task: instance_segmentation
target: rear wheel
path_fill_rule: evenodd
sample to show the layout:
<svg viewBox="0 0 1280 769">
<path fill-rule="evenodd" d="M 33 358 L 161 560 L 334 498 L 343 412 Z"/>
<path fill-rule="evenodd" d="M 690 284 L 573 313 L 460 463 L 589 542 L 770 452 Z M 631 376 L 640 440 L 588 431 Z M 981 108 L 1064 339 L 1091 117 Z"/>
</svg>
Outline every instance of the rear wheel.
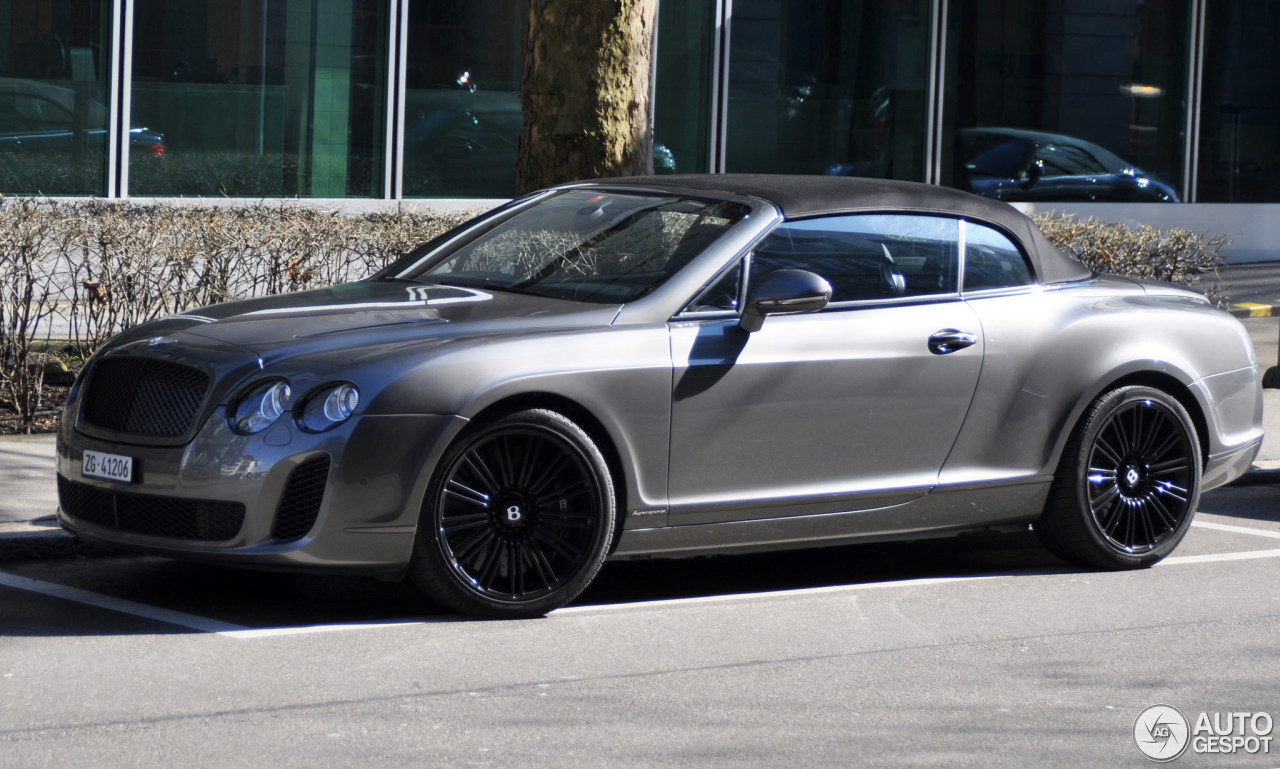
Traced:
<svg viewBox="0 0 1280 769">
<path fill-rule="evenodd" d="M 1154 564 L 1169 554 L 1184 537 L 1198 504 L 1202 463 L 1195 426 L 1184 407 L 1174 398 L 1159 390 L 1141 386 L 1127 386 L 1108 392 L 1094 402 L 1066 448 L 1044 513 L 1035 526 L 1036 534 L 1049 549 L 1062 558 L 1089 566 L 1107 569 L 1137 568 Z"/>
<path fill-rule="evenodd" d="M 584 430 L 562 414 L 534 408 L 471 428 L 447 451 L 430 484 L 418 531 L 409 578 L 430 598 L 447 607 L 476 616 L 507 618 L 539 616 L 572 600 L 594 579 L 607 554 L 615 520 L 615 494 L 605 458 Z"/>
</svg>

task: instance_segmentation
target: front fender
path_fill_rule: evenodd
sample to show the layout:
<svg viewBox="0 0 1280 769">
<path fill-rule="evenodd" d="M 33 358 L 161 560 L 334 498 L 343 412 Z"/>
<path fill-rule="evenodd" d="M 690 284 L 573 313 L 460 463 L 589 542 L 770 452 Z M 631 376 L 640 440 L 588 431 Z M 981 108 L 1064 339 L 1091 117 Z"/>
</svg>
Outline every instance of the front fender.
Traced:
<svg viewBox="0 0 1280 769">
<path fill-rule="evenodd" d="M 546 394 L 571 402 L 590 414 L 606 433 L 626 473 L 626 497 L 631 507 L 665 507 L 670 433 L 671 364 L 666 324 L 638 325 L 492 337 L 445 345 L 383 387 L 374 406 L 379 413 L 450 414 L 471 420 L 500 402 Z"/>
</svg>

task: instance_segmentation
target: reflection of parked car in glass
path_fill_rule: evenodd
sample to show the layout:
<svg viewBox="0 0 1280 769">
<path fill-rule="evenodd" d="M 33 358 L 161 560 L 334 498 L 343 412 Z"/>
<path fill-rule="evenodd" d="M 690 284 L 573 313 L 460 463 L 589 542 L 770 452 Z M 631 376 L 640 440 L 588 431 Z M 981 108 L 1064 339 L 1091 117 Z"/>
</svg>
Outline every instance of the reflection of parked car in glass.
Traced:
<svg viewBox="0 0 1280 769">
<path fill-rule="evenodd" d="M 1172 187 L 1097 144 L 1071 136 L 1012 128 L 970 128 L 959 131 L 957 158 L 962 159 L 955 185 L 980 195 L 1008 201 L 1117 201 L 1178 202 L 1178 196 Z"/>
<path fill-rule="evenodd" d="M 521 124 L 521 112 L 517 94 L 510 92 L 473 92 L 466 90 L 422 90 L 409 92 L 406 97 L 404 189 L 408 195 L 442 194 L 483 197 L 514 197 L 516 156 Z"/>
<path fill-rule="evenodd" d="M 77 131 L 83 131 L 89 145 L 97 147 L 106 141 L 107 110 L 104 104 L 87 98 L 80 114 L 76 111 L 77 94 L 75 89 L 27 79 L 0 78 L 0 152 L 37 151 L 70 151 L 74 149 Z M 155 157 L 163 157 L 165 150 L 163 135 L 146 128 L 130 128 L 130 147 Z"/>
<path fill-rule="evenodd" d="M 446 195 L 468 197 L 512 197 L 515 193 L 515 169 L 522 114 L 517 92 L 512 91 L 432 90 L 409 90 L 406 96 L 406 126 L 404 146 L 404 192 L 408 195 Z M 655 173 L 675 173 L 675 159 L 671 151 L 661 144 L 652 148 Z"/>
</svg>

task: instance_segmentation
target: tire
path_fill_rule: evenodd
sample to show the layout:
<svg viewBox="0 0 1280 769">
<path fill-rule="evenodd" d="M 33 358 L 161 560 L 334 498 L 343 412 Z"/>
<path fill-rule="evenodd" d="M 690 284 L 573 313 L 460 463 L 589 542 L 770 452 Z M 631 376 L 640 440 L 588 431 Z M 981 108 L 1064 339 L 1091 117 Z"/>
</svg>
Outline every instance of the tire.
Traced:
<svg viewBox="0 0 1280 769">
<path fill-rule="evenodd" d="M 613 535 L 616 507 L 614 487 L 604 456 L 585 431 L 562 414 L 532 408 L 469 428 L 446 452 L 432 477 L 422 511 L 408 577 L 428 598 L 448 608 L 471 615 L 490 618 L 539 617 L 575 598 L 592 582 L 606 558 Z"/>
<path fill-rule="evenodd" d="M 1202 461 L 1196 429 L 1185 408 L 1176 399 L 1159 390 L 1142 386 L 1126 386 L 1103 394 L 1090 407 L 1064 451 L 1046 507 L 1034 529 L 1046 547 L 1061 558 L 1086 566 L 1111 570 L 1141 568 L 1155 564 L 1175 549 L 1189 528 L 1199 501 Z"/>
</svg>

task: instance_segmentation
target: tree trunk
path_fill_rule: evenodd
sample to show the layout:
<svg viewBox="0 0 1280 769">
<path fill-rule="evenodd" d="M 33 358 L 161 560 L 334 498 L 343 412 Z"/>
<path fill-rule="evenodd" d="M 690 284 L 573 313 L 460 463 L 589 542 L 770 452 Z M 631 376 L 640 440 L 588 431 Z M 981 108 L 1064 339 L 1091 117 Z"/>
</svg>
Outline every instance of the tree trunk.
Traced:
<svg viewBox="0 0 1280 769">
<path fill-rule="evenodd" d="M 657 0 L 530 0 L 530 21 L 521 94 L 523 120 L 517 164 L 517 188 L 520 194 L 557 183 L 579 179 L 652 174 L 652 140 L 650 110 L 652 42 L 656 23 Z"/>
</svg>

